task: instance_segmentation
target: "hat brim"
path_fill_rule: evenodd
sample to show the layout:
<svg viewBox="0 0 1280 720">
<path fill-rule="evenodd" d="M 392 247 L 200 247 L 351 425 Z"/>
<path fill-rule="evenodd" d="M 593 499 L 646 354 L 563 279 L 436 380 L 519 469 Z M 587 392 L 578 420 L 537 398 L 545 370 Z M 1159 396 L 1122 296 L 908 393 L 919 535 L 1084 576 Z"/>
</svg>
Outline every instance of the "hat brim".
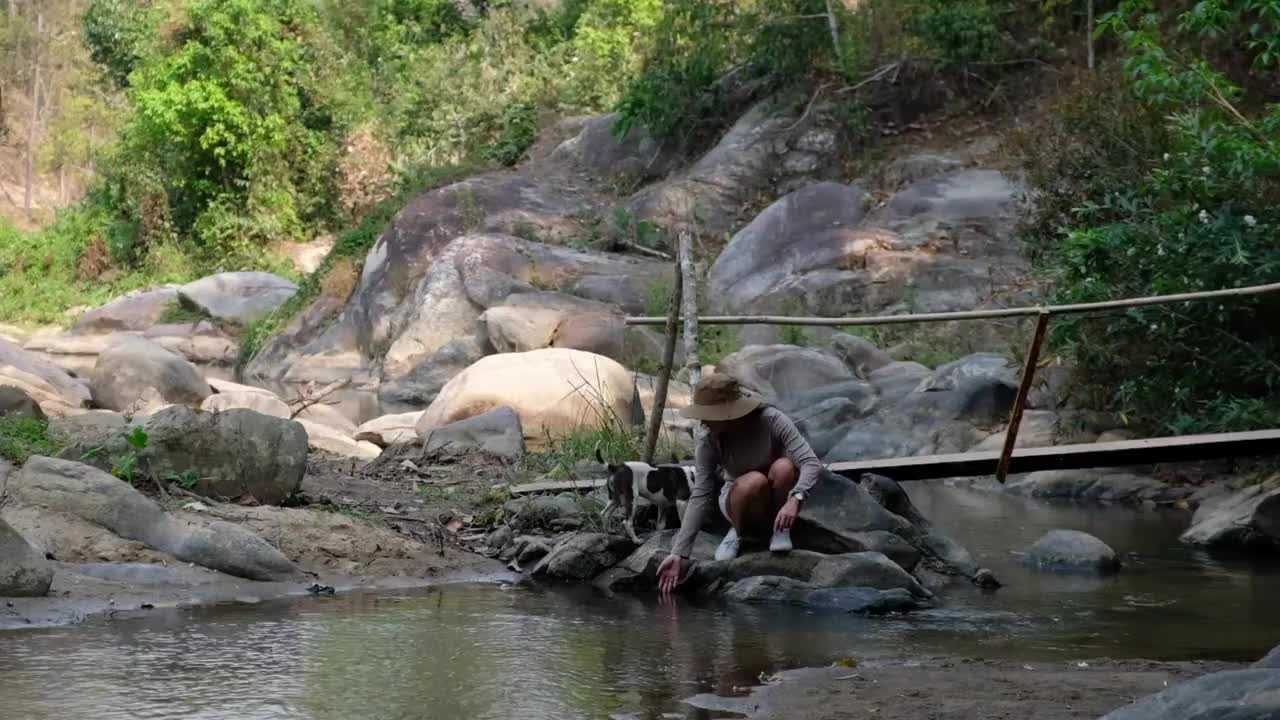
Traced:
<svg viewBox="0 0 1280 720">
<path fill-rule="evenodd" d="M 680 410 L 680 416 L 684 418 L 706 421 L 729 421 L 738 419 L 745 416 L 763 405 L 761 400 L 749 397 L 743 397 L 731 402 L 714 405 L 690 405 Z"/>
</svg>

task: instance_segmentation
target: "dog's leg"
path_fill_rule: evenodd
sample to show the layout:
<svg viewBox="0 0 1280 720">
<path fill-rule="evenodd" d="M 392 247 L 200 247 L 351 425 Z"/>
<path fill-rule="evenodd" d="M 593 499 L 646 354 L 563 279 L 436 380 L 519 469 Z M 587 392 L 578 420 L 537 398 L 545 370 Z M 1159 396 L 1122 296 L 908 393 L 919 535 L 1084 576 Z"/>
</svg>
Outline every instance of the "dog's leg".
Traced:
<svg viewBox="0 0 1280 720">
<path fill-rule="evenodd" d="M 688 501 L 678 500 L 676 502 L 677 516 L 680 526 L 683 527 Z"/>
<path fill-rule="evenodd" d="M 635 532 L 634 527 L 636 513 L 639 507 L 638 503 L 632 505 L 631 511 L 628 516 L 625 524 L 628 536 L 634 543 L 638 545 L 642 544 Z"/>
<path fill-rule="evenodd" d="M 602 528 L 604 532 L 608 533 L 610 517 L 615 507 L 615 504 L 613 500 L 609 500 L 600 513 Z"/>
<path fill-rule="evenodd" d="M 668 509 L 668 506 L 657 506 L 658 511 L 655 528 L 660 532 L 666 529 Z"/>
</svg>

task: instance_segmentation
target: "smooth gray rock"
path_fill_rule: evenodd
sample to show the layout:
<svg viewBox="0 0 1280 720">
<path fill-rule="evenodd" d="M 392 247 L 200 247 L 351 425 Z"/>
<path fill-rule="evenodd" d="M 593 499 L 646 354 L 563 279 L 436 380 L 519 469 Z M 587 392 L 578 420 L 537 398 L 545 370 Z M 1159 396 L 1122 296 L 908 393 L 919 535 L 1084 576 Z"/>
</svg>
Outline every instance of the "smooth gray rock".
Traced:
<svg viewBox="0 0 1280 720">
<path fill-rule="evenodd" d="M 1079 470 L 1044 471 L 1032 473 L 1010 480 L 1004 487 L 1004 491 L 1011 494 L 1037 498 L 1088 501 L 1103 503 L 1138 504 L 1148 501 L 1163 503 L 1173 502 L 1188 497 L 1193 491 L 1189 488 L 1171 486 L 1152 477 L 1115 469 L 1085 469 Z"/>
<path fill-rule="evenodd" d="M 159 478 L 190 473 L 199 479 L 193 489 L 200 494 L 231 499 L 250 497 L 263 504 L 279 504 L 299 490 L 306 471 L 308 448 L 307 432 L 300 423 L 259 413 L 248 409 L 234 409 L 217 413 L 198 412 L 185 406 L 172 406 L 156 413 L 145 421 L 148 443 L 144 455 Z"/>
<path fill-rule="evenodd" d="M 522 352 L 550 347 L 568 347 L 618 359 L 623 355 L 624 319 L 616 307 L 556 292 L 542 291 L 512 294 L 500 303 L 492 306 L 481 315 L 480 320 L 486 331 L 489 342 L 498 352 Z"/>
<path fill-rule="evenodd" d="M 848 424 L 857 420 L 862 415 L 860 406 L 850 399 L 836 397 L 828 399 L 787 413 L 803 436 L 807 439 L 814 452 L 821 458 L 826 458 L 831 451 L 848 433 Z"/>
<path fill-rule="evenodd" d="M 1280 645 L 1270 651 L 1267 655 L 1252 665 L 1253 668 L 1264 669 L 1280 670 Z"/>
<path fill-rule="evenodd" d="M 988 569 L 981 568 L 967 549 L 939 530 L 915 507 L 903 486 L 887 477 L 871 473 L 863 474 L 859 484 L 882 507 L 891 513 L 908 521 L 917 533 L 913 547 L 918 548 L 931 569 L 944 574 L 958 574 L 983 587 L 999 587 L 1000 583 Z"/>
<path fill-rule="evenodd" d="M 867 417 L 877 409 L 879 400 L 878 394 L 873 386 L 863 380 L 851 379 L 817 387 L 797 393 L 791 397 L 782 405 L 782 409 L 792 416 L 794 421 L 797 414 L 831 399 L 840 399 L 849 401 L 853 406 L 854 415 L 852 419 Z"/>
<path fill-rule="evenodd" d="M 926 153 L 920 153 L 895 160 L 886 167 L 882 175 L 882 179 L 885 186 L 892 189 L 897 187 L 933 177 L 960 168 L 962 164 L 959 160 L 944 156 Z"/>
<path fill-rule="evenodd" d="M 657 570 L 663 560 L 669 555 L 673 540 L 679 530 L 663 530 L 650 535 L 643 544 L 622 562 L 598 576 L 593 583 L 598 588 L 607 592 L 628 589 L 646 589 L 655 587 Z M 704 531 L 696 535 L 691 555 L 692 560 L 699 563 L 712 561 L 720 539 Z"/>
<path fill-rule="evenodd" d="M 882 407 L 893 406 L 915 390 L 923 380 L 931 374 L 930 369 L 916 362 L 904 361 L 896 361 L 880 367 L 869 373 L 867 379 L 880 395 L 880 403 Z"/>
<path fill-rule="evenodd" d="M 633 127 L 620 137 L 613 130 L 620 117 L 616 112 L 584 118 L 571 118 L 561 122 L 578 124 L 581 130 L 559 144 L 549 155 L 550 160 L 591 176 L 617 183 L 633 183 L 661 177 L 674 168 L 680 157 L 675 144 L 654 138 L 645 128 Z"/>
<path fill-rule="evenodd" d="M 916 597 L 929 598 L 933 595 L 900 566 L 881 553 L 871 551 L 830 555 L 804 550 L 795 550 L 784 554 L 765 552 L 746 553 L 731 560 L 698 563 L 688 581 L 694 589 L 702 589 L 734 582 L 757 576 L 781 576 L 804 582 L 819 588 L 852 587 L 868 587 L 882 590 L 897 589 L 907 590 Z"/>
<path fill-rule="evenodd" d="M 52 565 L 15 530 L 0 517 L 0 597 L 41 597 L 47 594 L 53 578 L 54 572 Z"/>
<path fill-rule="evenodd" d="M 485 333 L 471 335 L 453 339 L 402 376 L 380 384 L 378 394 L 381 401 L 429 405 L 452 378 L 483 357 L 493 351 Z"/>
<path fill-rule="evenodd" d="M 1026 562 L 1035 569 L 1054 572 L 1075 572 L 1108 573 L 1117 571 L 1120 567 L 1120 560 L 1112 548 L 1096 537 L 1079 531 L 1058 529 L 1049 531 L 1026 551 Z"/>
<path fill-rule="evenodd" d="M 774 202 L 733 237 L 709 270 L 708 280 L 712 301 L 730 311 L 765 310 L 791 303 L 827 312 L 857 305 L 861 299 L 862 246 L 866 241 L 860 226 L 865 215 L 868 196 L 862 188 L 831 182 L 821 182 L 806 186 Z M 834 297 L 846 291 L 849 297 Z M 808 307 L 820 303 L 820 308 Z"/>
<path fill-rule="evenodd" d="M 995 353 L 976 353 L 940 366 L 917 389 L 922 392 L 945 390 L 955 390 L 969 378 L 995 378 L 1015 387 L 1018 379 L 1018 371 L 1012 360 L 1005 356 Z"/>
<path fill-rule="evenodd" d="M 869 422 L 840 426 L 832 434 L 839 433 L 840 437 L 822 457 L 825 462 L 851 462 L 913 455 L 918 448 L 911 439 L 877 422 Z"/>
<path fill-rule="evenodd" d="M 214 318 L 244 325 L 266 316 L 283 304 L 296 293 L 298 288 L 293 282 L 271 273 L 251 271 L 247 272 L 226 272 L 206 277 L 187 284 L 178 289 L 178 297 L 183 304 L 196 308 Z"/>
<path fill-rule="evenodd" d="M 791 399 L 818 388 L 856 379 L 839 359 L 821 351 L 789 345 L 752 345 L 724 357 L 718 365 L 718 369 L 735 377 L 746 387 L 756 392 L 767 401 L 779 405 L 787 405 Z"/>
<path fill-rule="evenodd" d="M 37 402 L 21 389 L 15 386 L 0 384 L 0 417 L 16 417 L 43 420 L 47 417 Z"/>
<path fill-rule="evenodd" d="M 161 322 L 165 314 L 178 299 L 178 285 L 166 285 L 160 287 L 133 291 L 114 299 L 106 304 L 81 314 L 71 329 L 72 334 L 98 334 L 128 331 L 145 331 Z"/>
<path fill-rule="evenodd" d="M 1209 674 L 1175 686 L 1109 713 L 1100 720 L 1275 720 L 1280 717 L 1280 672 L 1269 669 L 1249 669 Z"/>
<path fill-rule="evenodd" d="M 622 536 L 586 532 L 573 534 L 556 544 L 532 571 L 534 575 L 566 580 L 589 580 L 625 559 L 636 547 L 630 540 Z"/>
<path fill-rule="evenodd" d="M 926 603 L 905 589 L 882 590 L 862 587 L 818 588 L 810 584 L 779 576 L 756 576 L 733 583 L 720 592 L 721 596 L 729 600 L 757 604 L 777 604 L 795 606 L 812 610 L 824 610 L 866 615 L 881 615 L 894 612 L 903 612 L 927 607 Z"/>
<path fill-rule="evenodd" d="M 893 363 L 893 359 L 883 350 L 864 338 L 844 333 L 836 333 L 830 338 L 829 343 L 832 350 L 858 378 L 867 379 L 871 373 Z"/>
<path fill-rule="evenodd" d="M 509 514 L 518 515 L 521 526 L 548 526 L 555 521 L 564 520 L 580 520 L 588 516 L 597 516 L 603 508 L 603 503 L 591 496 L 582 496 L 575 493 L 562 493 L 555 495 L 538 495 L 508 500 L 503 507 Z"/>
<path fill-rule="evenodd" d="M 7 340 L 0 338 L 0 385 L 14 386 L 22 390 L 49 411 L 56 407 L 79 409 L 89 405 L 90 391 L 86 384 L 63 368 L 38 356 Z"/>
<path fill-rule="evenodd" d="M 9 489 L 21 502 L 71 514 L 101 526 L 124 538 L 137 541 L 182 560 L 253 580 L 292 580 L 301 578 L 298 568 L 276 549 L 256 535 L 238 526 L 224 522 L 213 522 L 205 526 L 197 526 L 172 518 L 154 502 L 121 480 L 90 466 L 70 461 L 33 456 L 9 484 Z"/>
<path fill-rule="evenodd" d="M 1205 503 L 1195 513 L 1191 526 L 1181 537 L 1182 542 L 1193 545 L 1221 548 L 1239 548 L 1257 550 L 1269 550 L 1280 546 L 1280 479 L 1246 488 L 1232 495 Z"/>
<path fill-rule="evenodd" d="M 525 453 L 524 436 L 519 417 L 510 407 L 501 407 L 482 414 L 425 432 L 419 436 L 427 453 L 460 454 L 476 451 L 510 461 L 519 460 Z"/>
<path fill-rule="evenodd" d="M 94 404 L 98 407 L 123 412 L 152 409 L 169 404 L 180 404 L 199 406 L 213 391 L 193 366 L 182 357 L 148 340 L 135 337 L 125 337 L 99 354 L 90 378 L 90 388 Z"/>
</svg>

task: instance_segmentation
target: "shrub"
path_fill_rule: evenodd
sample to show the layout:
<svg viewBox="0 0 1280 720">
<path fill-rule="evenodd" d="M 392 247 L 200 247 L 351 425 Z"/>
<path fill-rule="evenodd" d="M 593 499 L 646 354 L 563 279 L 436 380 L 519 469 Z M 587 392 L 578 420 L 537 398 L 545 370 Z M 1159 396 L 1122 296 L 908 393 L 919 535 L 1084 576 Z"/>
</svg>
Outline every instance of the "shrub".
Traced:
<svg viewBox="0 0 1280 720">
<path fill-rule="evenodd" d="M 1199 54 L 1202 26 L 1192 12 L 1170 30 L 1141 3 L 1128 3 L 1106 23 L 1130 48 L 1124 66 L 1127 88 L 1102 88 L 1089 103 L 1097 112 L 1064 113 L 1040 152 L 1029 154 L 1030 179 L 1042 206 L 1027 235 L 1038 248 L 1038 260 L 1054 282 L 1056 300 L 1074 302 L 1204 290 L 1273 282 L 1280 272 L 1280 107 L 1251 100 Z M 1102 400 L 1146 425 L 1178 431 L 1229 430 L 1280 423 L 1280 335 L 1269 320 L 1280 307 L 1275 298 L 1140 308 L 1100 318 L 1070 318 L 1055 322 L 1055 340 L 1066 345 Z M 1220 3 L 1238 9 L 1260 3 Z"/>
<path fill-rule="evenodd" d="M 49 438 L 47 420 L 18 417 L 8 417 L 0 416 L 0 459 L 22 466 L 31 455 L 55 455 L 61 448 Z"/>
</svg>

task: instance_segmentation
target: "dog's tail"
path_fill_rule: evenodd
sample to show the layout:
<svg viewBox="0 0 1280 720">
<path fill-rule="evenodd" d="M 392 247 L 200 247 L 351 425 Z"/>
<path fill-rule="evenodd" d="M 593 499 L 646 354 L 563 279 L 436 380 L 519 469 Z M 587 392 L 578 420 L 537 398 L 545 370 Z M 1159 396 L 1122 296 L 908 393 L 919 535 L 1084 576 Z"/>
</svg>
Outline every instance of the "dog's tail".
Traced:
<svg viewBox="0 0 1280 720">
<path fill-rule="evenodd" d="M 605 465 L 609 464 L 603 458 L 599 443 L 597 443 L 594 449 L 594 453 L 597 460 L 600 464 Z"/>
</svg>

